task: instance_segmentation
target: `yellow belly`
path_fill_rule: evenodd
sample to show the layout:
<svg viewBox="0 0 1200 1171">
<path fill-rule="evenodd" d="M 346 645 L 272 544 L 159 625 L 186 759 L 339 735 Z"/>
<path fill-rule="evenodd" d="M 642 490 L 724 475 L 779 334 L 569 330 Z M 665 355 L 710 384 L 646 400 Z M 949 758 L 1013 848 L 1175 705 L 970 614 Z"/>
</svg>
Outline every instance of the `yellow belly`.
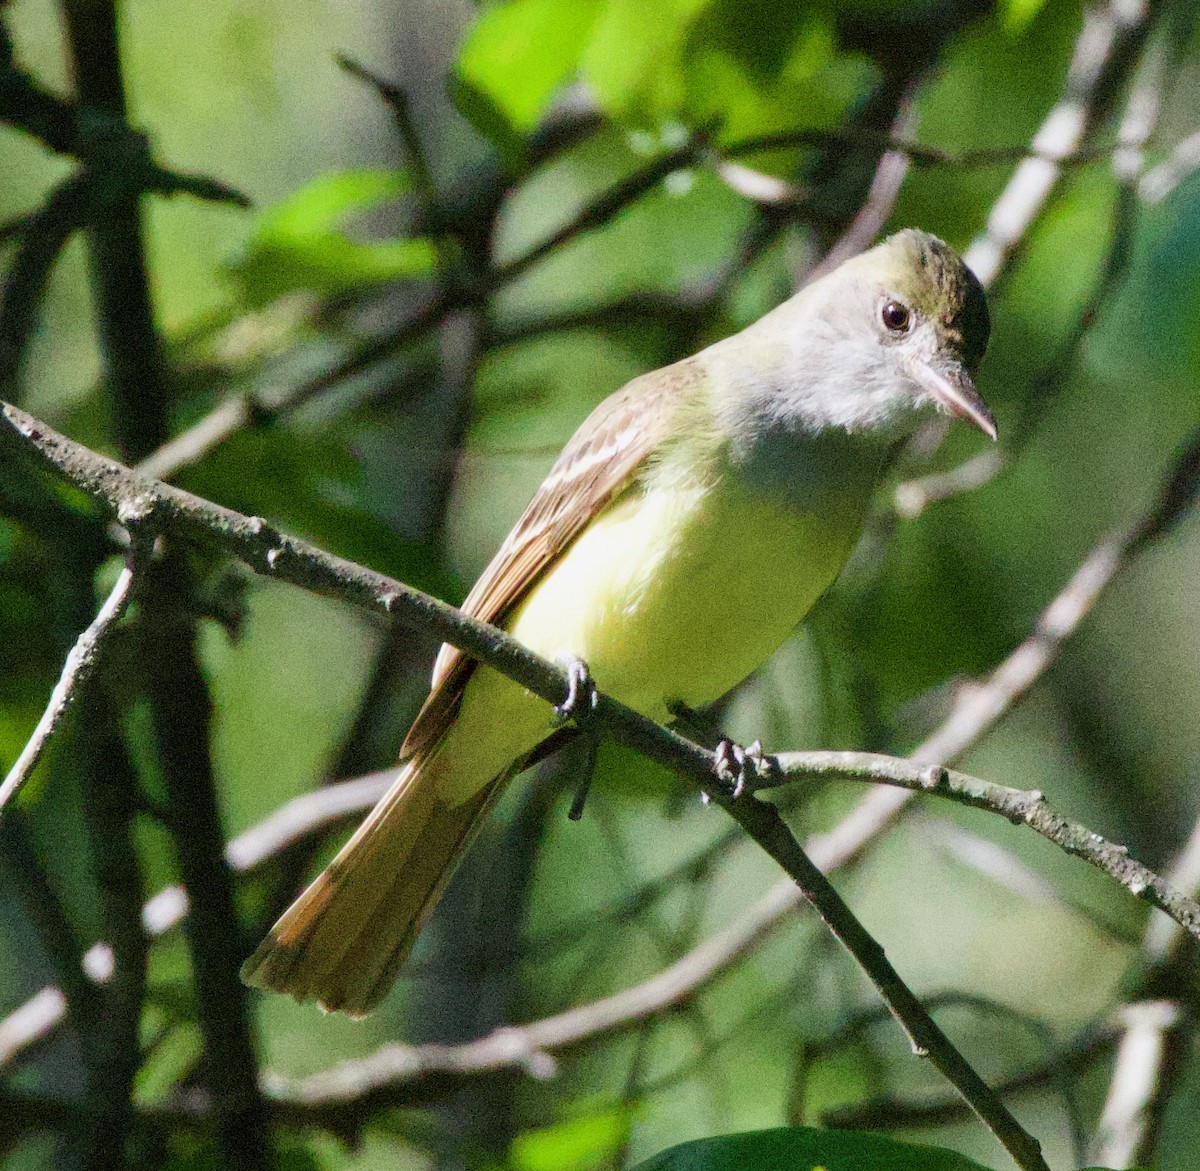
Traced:
<svg viewBox="0 0 1200 1171">
<path fill-rule="evenodd" d="M 566 651 L 583 658 L 600 688 L 650 716 L 662 719 L 671 701 L 699 707 L 718 698 L 763 663 L 789 635 L 840 570 L 861 529 L 862 502 L 850 501 L 818 518 L 753 496 L 731 475 L 715 486 L 689 485 L 628 495 L 595 520 L 517 611 L 508 627 L 517 638 L 549 658 Z"/>
</svg>

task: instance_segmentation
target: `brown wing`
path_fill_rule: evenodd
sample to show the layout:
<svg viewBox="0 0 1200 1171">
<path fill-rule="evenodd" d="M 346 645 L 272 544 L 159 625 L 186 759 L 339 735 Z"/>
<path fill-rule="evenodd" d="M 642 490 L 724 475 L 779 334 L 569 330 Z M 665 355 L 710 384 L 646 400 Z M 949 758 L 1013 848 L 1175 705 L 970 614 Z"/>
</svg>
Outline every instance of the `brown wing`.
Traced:
<svg viewBox="0 0 1200 1171">
<path fill-rule="evenodd" d="M 539 579 L 600 511 L 635 480 L 650 455 L 662 441 L 681 393 L 704 374 L 689 360 L 635 379 L 601 403 L 583 423 L 557 459 L 537 493 L 463 603 L 463 612 L 494 625 L 502 625 Z M 433 672 L 432 690 L 409 732 L 401 752 L 401 761 L 424 754 L 434 747 L 452 721 L 475 662 L 448 643 L 441 648 Z"/>
</svg>

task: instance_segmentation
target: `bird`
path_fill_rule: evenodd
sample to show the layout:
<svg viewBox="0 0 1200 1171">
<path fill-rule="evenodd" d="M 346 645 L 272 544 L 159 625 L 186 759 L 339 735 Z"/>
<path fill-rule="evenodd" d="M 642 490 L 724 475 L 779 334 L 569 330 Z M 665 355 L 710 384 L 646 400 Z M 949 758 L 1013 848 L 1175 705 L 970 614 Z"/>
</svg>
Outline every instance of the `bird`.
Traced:
<svg viewBox="0 0 1200 1171">
<path fill-rule="evenodd" d="M 845 262 L 748 326 L 683 360 L 635 378 L 602 402 L 579 427 L 461 607 L 466 614 L 503 628 L 534 652 L 582 667 L 595 687 L 657 721 L 713 703 L 754 671 L 786 640 L 837 576 L 860 536 L 872 495 L 899 444 L 937 412 L 965 420 L 995 440 L 996 420 L 973 384 L 991 332 L 984 289 L 957 253 L 935 236 L 910 227 Z M 403 744 L 395 781 L 334 859 L 282 915 L 241 969 L 246 983 L 361 1018 L 385 996 L 426 920 L 500 793 L 557 728 L 553 706 L 447 643 L 437 655 L 430 692 Z"/>
</svg>

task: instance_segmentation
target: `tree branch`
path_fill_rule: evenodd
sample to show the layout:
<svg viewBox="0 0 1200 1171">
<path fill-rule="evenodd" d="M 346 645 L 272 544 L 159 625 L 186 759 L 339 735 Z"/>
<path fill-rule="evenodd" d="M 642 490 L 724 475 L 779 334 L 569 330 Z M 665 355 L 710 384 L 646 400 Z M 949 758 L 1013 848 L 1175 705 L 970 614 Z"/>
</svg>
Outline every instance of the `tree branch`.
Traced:
<svg viewBox="0 0 1200 1171">
<path fill-rule="evenodd" d="M 755 790 L 770 789 L 802 779 L 850 780 L 891 785 L 913 792 L 946 797 L 958 803 L 995 813 L 1016 824 L 1024 824 L 1071 855 L 1081 858 L 1121 883 L 1130 893 L 1166 913 L 1200 942 L 1200 903 L 1172 887 L 1166 880 L 1129 856 L 1126 848 L 1053 811 L 1040 791 L 1015 789 L 937 766 L 925 767 L 893 757 L 863 752 L 785 752 L 770 759 L 779 767 L 747 782 Z"/>
<path fill-rule="evenodd" d="M 746 797 L 734 798 L 721 793 L 714 798 L 791 877 L 807 900 L 864 971 L 907 1034 L 917 1055 L 927 1057 L 964 1099 L 1024 1171 L 1049 1171 L 1038 1144 L 1023 1128 L 943 1032 L 914 993 L 903 982 L 874 938 L 865 930 L 826 878 L 807 856 L 772 805 Z"/>
</svg>

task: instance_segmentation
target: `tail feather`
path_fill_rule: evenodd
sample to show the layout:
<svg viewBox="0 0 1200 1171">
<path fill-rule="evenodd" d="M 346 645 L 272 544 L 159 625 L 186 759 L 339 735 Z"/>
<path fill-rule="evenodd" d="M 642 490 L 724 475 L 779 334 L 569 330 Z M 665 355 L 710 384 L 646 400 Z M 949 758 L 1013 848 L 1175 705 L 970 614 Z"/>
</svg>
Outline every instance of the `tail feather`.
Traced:
<svg viewBox="0 0 1200 1171">
<path fill-rule="evenodd" d="M 299 1001 L 316 999 L 323 1009 L 364 1016 L 382 999 L 507 776 L 503 773 L 466 800 L 451 805 L 439 799 L 436 777 L 426 775 L 437 762 L 435 758 L 407 764 L 389 792 L 329 866 L 288 909 L 242 968 L 242 978 L 251 985 L 289 994 Z"/>
</svg>

